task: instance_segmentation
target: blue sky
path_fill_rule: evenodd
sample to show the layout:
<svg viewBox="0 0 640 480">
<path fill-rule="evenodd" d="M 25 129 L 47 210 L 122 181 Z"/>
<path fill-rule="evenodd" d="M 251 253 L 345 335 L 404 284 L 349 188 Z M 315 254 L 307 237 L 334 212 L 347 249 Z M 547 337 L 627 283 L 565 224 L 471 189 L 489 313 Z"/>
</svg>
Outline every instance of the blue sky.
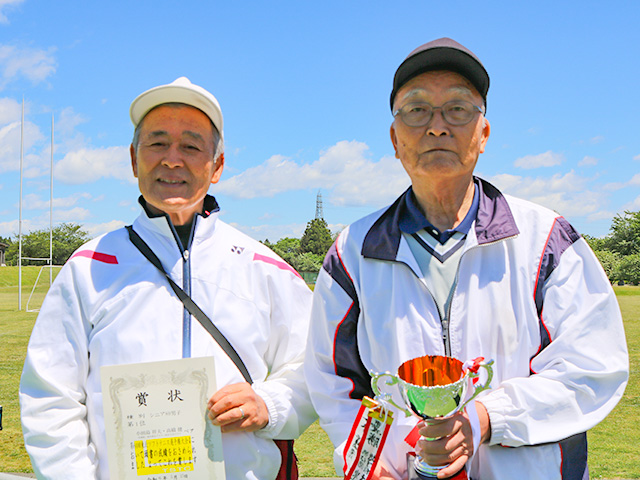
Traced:
<svg viewBox="0 0 640 480">
<path fill-rule="evenodd" d="M 225 120 L 226 165 L 221 182 L 209 190 L 220 201 L 222 218 L 255 238 L 274 241 L 285 236 L 300 236 L 315 213 L 316 192 L 322 191 L 325 218 L 334 231 L 392 202 L 410 183 L 389 142 L 390 113 L 388 100 L 394 71 L 412 49 L 432 39 L 449 36 L 464 44 L 480 57 L 491 76 L 487 117 L 493 127 L 486 151 L 480 158 L 476 172 L 508 193 L 551 207 L 567 218 L 582 233 L 598 236 L 607 234 L 614 214 L 640 208 L 640 28 L 640 2 L 581 2 L 361 1 L 146 1 L 81 2 L 34 0 L 0 0 L 0 236 L 13 236 L 18 230 L 20 108 L 25 100 L 25 141 L 23 195 L 23 232 L 49 227 L 50 118 L 54 117 L 54 223 L 79 222 L 93 236 L 133 222 L 139 211 L 137 186 L 131 173 L 128 149 L 133 130 L 128 114 L 130 102 L 142 91 L 184 75 L 212 92 L 220 100 Z"/>
</svg>

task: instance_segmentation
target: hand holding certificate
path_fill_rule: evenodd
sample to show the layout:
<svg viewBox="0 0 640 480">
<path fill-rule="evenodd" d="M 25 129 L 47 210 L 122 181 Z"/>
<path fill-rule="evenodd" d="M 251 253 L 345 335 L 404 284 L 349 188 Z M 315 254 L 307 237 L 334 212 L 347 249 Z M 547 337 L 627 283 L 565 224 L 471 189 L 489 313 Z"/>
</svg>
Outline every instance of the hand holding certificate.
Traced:
<svg viewBox="0 0 640 480">
<path fill-rule="evenodd" d="M 253 432 L 260 429 L 267 425 L 269 418 L 268 410 L 264 401 L 253 389 L 249 383 L 238 383 L 223 387 L 211 397 L 208 403 L 209 417 L 214 425 L 221 427 L 222 432 L 230 432 L 242 430 Z"/>
</svg>

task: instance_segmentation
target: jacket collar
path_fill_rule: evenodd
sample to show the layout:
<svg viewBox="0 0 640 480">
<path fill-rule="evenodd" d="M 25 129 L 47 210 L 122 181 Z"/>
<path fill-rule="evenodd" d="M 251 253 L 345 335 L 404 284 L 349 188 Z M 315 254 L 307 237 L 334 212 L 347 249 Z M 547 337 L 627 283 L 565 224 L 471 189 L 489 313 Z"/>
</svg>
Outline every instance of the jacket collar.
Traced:
<svg viewBox="0 0 640 480">
<path fill-rule="evenodd" d="M 207 194 L 204 199 L 203 208 L 201 213 L 195 214 L 206 218 L 212 213 L 219 211 L 219 206 L 216 199 L 212 196 Z M 163 212 L 163 213 L 156 214 L 151 212 L 146 201 L 141 194 L 138 199 L 138 202 L 141 206 L 146 214 L 149 218 L 162 217 L 166 217 L 167 221 L 170 222 L 169 215 Z"/>
<path fill-rule="evenodd" d="M 478 210 L 475 220 L 475 233 L 479 244 L 486 244 L 516 235 L 519 231 L 507 202 L 499 190 L 488 182 L 479 178 L 473 177 L 479 193 L 479 201 Z M 396 260 L 402 234 L 400 227 L 401 222 L 410 216 L 407 205 L 407 196 L 413 194 L 410 186 L 376 221 L 366 234 L 361 252 L 364 257 L 385 260 Z"/>
<path fill-rule="evenodd" d="M 136 223 L 165 237 L 170 238 L 177 242 L 178 238 L 177 233 L 170 219 L 169 215 L 165 213 L 155 214 L 150 211 L 144 198 L 140 196 L 138 201 L 143 211 L 134 224 Z M 192 244 L 197 242 L 197 239 L 203 236 L 207 236 L 213 231 L 220 208 L 215 198 L 209 194 L 205 196 L 202 212 L 198 213 L 194 216 L 192 230 Z"/>
<path fill-rule="evenodd" d="M 406 234 L 414 234 L 423 229 L 427 231 L 441 243 L 443 244 L 457 232 L 466 235 L 472 226 L 477 214 L 479 202 L 479 188 L 474 188 L 474 193 L 471 206 L 462 222 L 453 228 L 441 232 L 429 222 L 422 212 L 415 197 L 415 193 L 411 188 L 405 196 L 407 214 L 400 219 L 400 230 Z"/>
</svg>

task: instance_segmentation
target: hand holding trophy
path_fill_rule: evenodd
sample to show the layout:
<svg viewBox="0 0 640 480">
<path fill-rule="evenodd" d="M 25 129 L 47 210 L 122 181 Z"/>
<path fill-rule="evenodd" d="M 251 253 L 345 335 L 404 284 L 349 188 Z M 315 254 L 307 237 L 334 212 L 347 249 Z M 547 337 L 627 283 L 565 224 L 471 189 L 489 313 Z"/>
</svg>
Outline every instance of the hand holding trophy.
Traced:
<svg viewBox="0 0 640 480">
<path fill-rule="evenodd" d="M 397 374 L 371 372 L 373 389 L 377 400 L 390 403 L 408 416 L 412 414 L 424 420 L 452 415 L 461 410 L 482 391 L 488 388 L 493 376 L 492 366 L 493 360 L 486 362 L 479 358 L 465 364 L 456 358 L 434 355 L 427 355 L 406 361 L 398 369 Z M 417 455 L 413 466 L 421 478 L 436 478 L 437 473 L 445 467 L 441 466 L 430 466 Z M 398 385 L 405 407 L 399 405 L 392 399 L 392 394 L 381 390 L 378 385 L 379 381 L 386 377 L 388 386 Z M 487 377 L 483 384 L 478 381 L 480 367 L 487 371 Z M 455 478 L 467 478 L 463 471 L 463 475 Z M 469 388 L 473 389 L 469 396 L 468 392 Z"/>
</svg>

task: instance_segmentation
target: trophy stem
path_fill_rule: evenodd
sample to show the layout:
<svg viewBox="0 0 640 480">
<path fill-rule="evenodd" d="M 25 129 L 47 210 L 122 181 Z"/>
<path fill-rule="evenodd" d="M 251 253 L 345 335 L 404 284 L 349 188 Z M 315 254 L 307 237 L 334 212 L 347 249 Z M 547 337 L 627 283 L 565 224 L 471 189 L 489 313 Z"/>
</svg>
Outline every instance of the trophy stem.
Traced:
<svg viewBox="0 0 640 480">
<path fill-rule="evenodd" d="M 437 473 L 446 466 L 438 467 L 434 467 L 425 462 L 418 456 L 413 453 L 407 453 L 407 472 L 409 476 L 409 480 L 438 480 Z M 446 480 L 468 480 L 467 470 L 464 468 L 454 475 L 445 479 Z"/>
<path fill-rule="evenodd" d="M 407 464 L 408 480 L 437 480 L 437 473 L 445 467 L 445 466 L 436 467 L 429 465 L 418 456 L 410 453 L 411 454 L 407 454 Z M 446 480 L 468 480 L 466 469 L 462 468 L 459 472 L 447 478 Z"/>
<path fill-rule="evenodd" d="M 414 462 L 413 466 L 419 477 L 419 478 L 428 480 L 437 479 L 437 473 L 444 468 L 444 466 L 438 467 L 432 466 L 423 461 L 419 456 L 416 456 Z"/>
</svg>

